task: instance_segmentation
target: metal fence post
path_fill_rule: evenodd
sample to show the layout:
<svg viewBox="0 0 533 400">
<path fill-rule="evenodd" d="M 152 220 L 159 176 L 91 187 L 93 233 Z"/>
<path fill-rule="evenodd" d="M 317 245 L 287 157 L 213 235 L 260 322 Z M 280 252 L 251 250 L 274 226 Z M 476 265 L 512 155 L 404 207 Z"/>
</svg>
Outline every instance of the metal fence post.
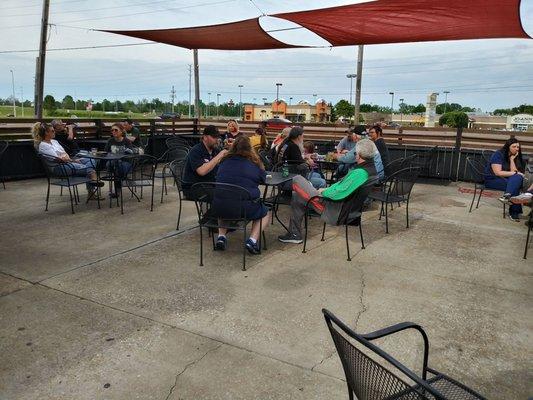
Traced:
<svg viewBox="0 0 533 400">
<path fill-rule="evenodd" d="M 451 177 L 454 181 L 458 181 L 459 171 L 459 167 L 461 151 L 463 127 L 458 127 L 457 130 L 456 134 L 456 138 L 452 161 L 452 172 Z"/>
<path fill-rule="evenodd" d="M 95 120 L 96 132 L 96 139 L 101 139 L 102 134 L 102 130 L 103 124 L 101 119 L 97 119 Z"/>
</svg>

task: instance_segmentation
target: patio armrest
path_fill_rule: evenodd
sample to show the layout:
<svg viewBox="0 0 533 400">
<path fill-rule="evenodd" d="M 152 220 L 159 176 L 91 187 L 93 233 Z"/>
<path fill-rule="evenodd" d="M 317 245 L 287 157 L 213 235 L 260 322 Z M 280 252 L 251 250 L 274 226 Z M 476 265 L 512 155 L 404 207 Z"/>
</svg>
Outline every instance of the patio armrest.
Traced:
<svg viewBox="0 0 533 400">
<path fill-rule="evenodd" d="M 402 322 L 370 333 L 360 335 L 364 338 L 371 341 L 388 336 L 392 334 L 400 332 L 404 330 L 410 329 L 414 329 L 418 331 L 421 335 L 423 339 L 424 343 L 423 373 L 423 379 L 426 380 L 428 368 L 427 363 L 428 363 L 429 341 L 427 335 L 424 330 L 421 326 L 415 323 L 411 322 Z"/>
</svg>

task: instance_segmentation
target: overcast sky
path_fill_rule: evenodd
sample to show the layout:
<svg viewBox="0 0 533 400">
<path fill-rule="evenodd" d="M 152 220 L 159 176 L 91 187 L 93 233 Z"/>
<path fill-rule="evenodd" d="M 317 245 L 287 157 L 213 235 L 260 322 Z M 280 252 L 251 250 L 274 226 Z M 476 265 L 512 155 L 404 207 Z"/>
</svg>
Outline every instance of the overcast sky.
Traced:
<svg viewBox="0 0 533 400">
<path fill-rule="evenodd" d="M 449 91 L 448 101 L 480 108 L 485 111 L 533 102 L 533 40 L 495 39 L 365 46 L 362 102 L 391 106 L 390 91 L 395 92 L 395 108 L 400 98 L 410 104 L 426 103 L 427 93 Z M 355 72 L 356 47 L 256 51 L 199 51 L 201 96 L 203 100 L 216 101 L 216 94 L 221 93 L 220 101 L 239 100 L 239 84 L 243 85 L 242 102 L 262 101 L 265 96 L 271 102 L 276 96 L 276 82 L 283 83 L 279 96 L 294 103 L 300 100 L 314 101 L 313 94 L 332 102 L 349 98 L 350 82 L 346 74 Z M 65 51 L 51 51 L 47 54 L 45 92 L 60 100 L 67 94 L 84 99 L 136 99 L 157 97 L 168 101 L 172 84 L 176 88 L 177 100 L 187 100 L 189 95 L 189 66 L 192 62 L 192 51 L 161 44 L 148 44 L 142 46 Z M 137 39 L 90 31 L 89 29 L 156 29 L 216 24 L 256 17 L 261 14 L 251 0 L 51 0 L 50 23 L 58 24 L 51 29 L 48 49 L 138 43 L 148 43 Z M 7 98 L 12 92 L 10 68 L 14 70 L 16 95 L 32 99 L 36 52 L 22 53 L 1 53 L 10 50 L 38 50 L 42 0 L 1 0 L 0 31 L 2 38 L 0 49 L 0 97 Z M 255 0 L 255 4 L 266 14 L 349 4 L 357 1 L 274 0 Z M 318 37 L 297 30 L 278 34 L 277 39 L 299 44 L 324 44 Z M 533 37 L 533 0 L 523 0 L 521 10 L 523 26 Z M 266 30 L 289 24 L 265 17 L 261 23 Z M 438 102 L 445 101 L 442 94 Z"/>
</svg>

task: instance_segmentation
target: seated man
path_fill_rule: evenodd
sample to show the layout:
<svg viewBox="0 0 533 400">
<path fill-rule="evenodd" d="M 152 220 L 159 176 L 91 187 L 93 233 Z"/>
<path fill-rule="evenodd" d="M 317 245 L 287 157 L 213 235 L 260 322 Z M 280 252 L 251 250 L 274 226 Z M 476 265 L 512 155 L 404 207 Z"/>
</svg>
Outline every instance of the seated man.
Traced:
<svg viewBox="0 0 533 400">
<path fill-rule="evenodd" d="M 384 168 L 388 166 L 390 160 L 389 155 L 388 149 L 385 142 L 383 138 L 383 132 L 381 126 L 377 125 L 370 128 L 369 132 L 369 136 L 376 146 L 379 152 L 381 159 Z M 387 176 L 390 174 L 390 171 L 384 171 Z"/>
<path fill-rule="evenodd" d="M 305 215 L 305 205 L 310 198 L 319 195 L 327 199 L 334 200 L 339 200 L 339 202 L 324 202 L 319 199 L 311 202 L 311 206 L 317 213 L 321 214 L 323 220 L 332 223 L 336 222 L 341 211 L 342 205 L 340 201 L 351 195 L 356 189 L 366 183 L 378 179 L 373 160 L 377 151 L 374 144 L 369 139 L 364 139 L 358 142 L 355 153 L 356 161 L 359 167 L 352 170 L 345 176 L 343 180 L 336 183 L 329 188 L 316 190 L 309 181 L 300 176 L 293 177 L 293 192 L 291 204 L 291 214 L 289 228 L 289 233 L 279 236 L 278 240 L 284 243 L 302 243 L 301 223 Z"/>
<path fill-rule="evenodd" d="M 87 189 L 90 193 L 95 188 L 97 177 L 92 159 L 83 158 L 71 159 L 59 142 L 54 139 L 55 135 L 55 131 L 51 125 L 41 123 L 39 130 L 39 135 L 41 139 L 38 149 L 39 153 L 45 156 L 47 165 L 53 170 L 55 174 L 60 175 L 65 174 L 77 176 L 86 176 L 93 181 L 87 184 Z M 103 186 L 103 182 L 99 182 L 99 186 Z M 61 167 L 62 163 L 66 167 Z"/>
<path fill-rule="evenodd" d="M 134 125 L 132 120 L 128 118 L 123 120 L 122 121 L 122 126 L 124 130 L 125 135 L 123 136 L 127 139 L 136 147 L 140 147 L 141 145 L 140 134 L 140 130 Z"/>
<path fill-rule="evenodd" d="M 52 120 L 51 124 L 55 132 L 55 139 L 64 149 L 71 156 L 77 154 L 80 150 L 74 136 L 74 124 L 68 125 L 62 122 L 62 120 Z"/>
<path fill-rule="evenodd" d="M 183 191 L 186 199 L 190 200 L 194 200 L 194 196 L 190 189 L 194 183 L 203 182 L 215 182 L 218 165 L 228 150 L 223 149 L 219 152 L 218 147 L 220 135 L 218 128 L 213 125 L 209 125 L 204 128 L 201 142 L 192 147 L 188 154 L 183 172 L 182 185 Z"/>
<path fill-rule="evenodd" d="M 346 136 L 342 139 L 340 141 L 336 147 L 337 154 L 338 153 L 342 154 L 346 153 L 351 150 L 355 147 L 356 143 L 357 136 L 355 134 L 355 139 L 353 134 L 350 130 L 346 132 Z"/>
<path fill-rule="evenodd" d="M 361 135 L 361 137 L 353 140 L 357 143 L 353 149 L 348 152 L 344 154 L 334 154 L 333 157 L 338 160 L 339 166 L 336 173 L 337 177 L 341 177 L 345 175 L 351 168 L 355 166 L 357 162 L 356 157 L 356 153 L 357 145 L 359 141 L 363 140 Z M 369 142 L 375 150 L 374 155 L 374 165 L 380 180 L 384 180 L 385 176 L 383 164 L 380 154 L 377 148 L 373 142 Z M 358 136 L 354 132 L 353 136 Z"/>
</svg>

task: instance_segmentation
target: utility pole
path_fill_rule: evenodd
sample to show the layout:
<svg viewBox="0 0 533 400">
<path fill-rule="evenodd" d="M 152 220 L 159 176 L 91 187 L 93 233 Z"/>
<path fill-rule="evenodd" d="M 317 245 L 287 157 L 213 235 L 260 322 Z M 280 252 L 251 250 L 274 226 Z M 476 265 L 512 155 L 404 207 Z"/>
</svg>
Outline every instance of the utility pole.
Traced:
<svg viewBox="0 0 533 400">
<path fill-rule="evenodd" d="M 20 89 L 21 95 L 21 105 L 22 117 L 24 117 L 24 99 L 23 92 L 23 88 L 21 85 Z"/>
<path fill-rule="evenodd" d="M 242 91 L 243 85 L 238 85 L 239 89 L 239 116 L 242 121 Z"/>
<path fill-rule="evenodd" d="M 171 103 L 172 107 L 171 109 L 172 113 L 174 113 L 174 109 L 175 97 L 176 92 L 173 84 L 171 92 Z"/>
<path fill-rule="evenodd" d="M 402 97 L 400 100 L 399 98 L 400 104 L 400 119 L 401 117 L 400 124 L 404 123 L 403 122 L 403 107 L 402 107 L 404 100 Z"/>
<path fill-rule="evenodd" d="M 354 125 L 358 125 L 360 117 L 360 110 L 361 88 L 362 78 L 363 56 L 364 46 L 359 44 L 358 49 L 358 57 L 357 64 L 356 83 L 355 100 L 354 121 Z"/>
<path fill-rule="evenodd" d="M 219 117 L 219 101 L 221 94 L 217 94 L 217 120 Z"/>
<path fill-rule="evenodd" d="M 346 77 L 350 79 L 350 95 L 349 102 L 351 106 L 352 104 L 352 96 L 353 82 L 353 78 L 354 78 L 358 75 L 354 74 L 347 74 Z"/>
<path fill-rule="evenodd" d="M 391 103 L 391 121 L 390 121 L 392 124 L 393 120 L 393 112 L 394 96 L 394 92 L 390 92 L 388 93 L 392 96 Z"/>
<path fill-rule="evenodd" d="M 445 94 L 445 99 L 444 110 L 444 114 L 446 113 L 447 105 L 447 95 L 451 92 L 447 91 L 442 92 Z"/>
<path fill-rule="evenodd" d="M 210 108 L 211 96 L 211 92 L 208 92 L 208 103 L 206 109 L 206 115 L 209 116 L 210 116 Z"/>
<path fill-rule="evenodd" d="M 189 65 L 189 104 L 188 113 L 188 117 L 191 118 L 191 110 L 192 92 L 192 67 L 193 66 Z"/>
<path fill-rule="evenodd" d="M 200 97 L 199 74 L 198 51 L 197 49 L 193 49 L 194 67 L 194 73 L 195 95 L 195 111 L 194 109 L 195 118 L 200 118 Z"/>
<path fill-rule="evenodd" d="M 281 85 L 282 87 L 282 83 L 276 83 L 277 90 L 276 99 L 276 103 L 280 102 L 279 101 L 279 89 Z"/>
<path fill-rule="evenodd" d="M 10 70 L 12 77 L 12 92 L 13 110 L 13 114 L 15 118 L 16 116 L 16 104 L 15 89 L 14 76 L 14 72 L 12 69 Z"/>
<path fill-rule="evenodd" d="M 43 112 L 44 83 L 45 67 L 46 51 L 48 27 L 49 5 L 51 0 L 43 0 L 43 9 L 41 23 L 41 33 L 40 40 L 39 55 L 36 60 L 36 72 L 35 95 L 34 99 L 35 113 L 35 117 L 42 120 Z"/>
</svg>

